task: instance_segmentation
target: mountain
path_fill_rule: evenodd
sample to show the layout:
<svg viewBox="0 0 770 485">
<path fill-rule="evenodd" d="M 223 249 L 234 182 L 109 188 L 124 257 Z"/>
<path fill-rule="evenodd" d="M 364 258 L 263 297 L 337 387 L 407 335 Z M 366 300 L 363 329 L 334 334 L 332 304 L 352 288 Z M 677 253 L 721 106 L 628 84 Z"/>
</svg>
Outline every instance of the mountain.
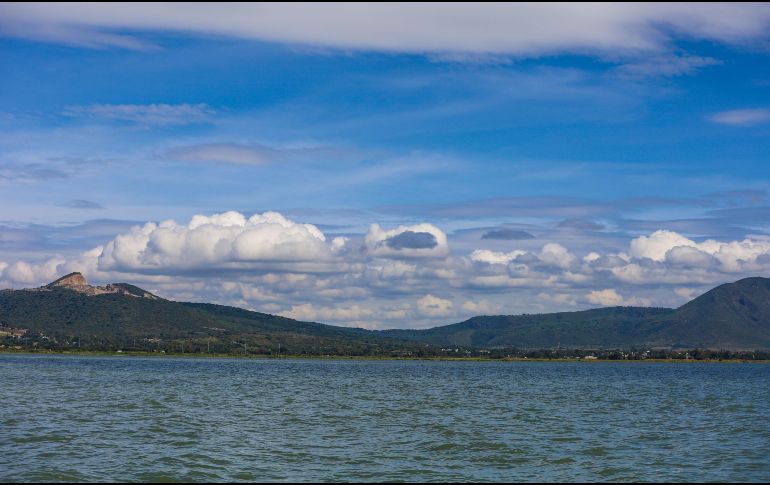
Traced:
<svg viewBox="0 0 770 485">
<path fill-rule="evenodd" d="M 103 349 L 124 348 L 176 350 L 206 349 L 227 352 L 251 348 L 255 352 L 268 353 L 278 350 L 279 343 L 286 352 L 354 353 L 373 348 L 392 348 L 397 346 L 393 339 L 365 330 L 298 321 L 278 316 L 214 304 L 177 302 L 164 299 L 135 286 L 124 283 L 115 283 L 103 287 L 89 285 L 81 273 L 72 273 L 42 287 L 29 289 L 0 291 L 0 329 L 26 329 L 40 341 L 55 342 L 57 346 L 78 345 L 82 347 Z"/>
<path fill-rule="evenodd" d="M 679 343 L 683 346 L 718 347 L 729 348 L 770 348 L 770 278 L 753 277 L 718 286 L 677 309 L 668 319 L 663 319 L 659 328 L 651 330 L 650 339 L 662 344 Z"/>
<path fill-rule="evenodd" d="M 566 312 L 546 314 L 529 314 L 510 316 L 477 316 L 460 323 L 423 330 L 390 330 L 382 332 L 387 336 L 416 341 L 423 341 L 442 346 L 549 348 L 560 346 L 571 347 L 590 347 L 594 346 L 622 348 L 639 344 L 644 340 L 639 328 L 640 322 L 653 321 L 669 316 L 675 310 L 656 308 L 626 307 L 612 307 L 573 312 Z"/>
<path fill-rule="evenodd" d="M 629 307 L 602 308 L 573 312 L 508 316 L 477 316 L 460 323 L 423 330 L 398 330 L 372 331 L 307 322 L 222 305 L 170 301 L 132 285 L 121 283 L 99 286 L 90 285 L 81 273 L 72 273 L 40 288 L 0 291 L 0 339 L 27 339 L 28 344 L 60 349 L 74 347 L 110 350 L 117 349 L 270 353 L 278 351 L 299 354 L 378 355 L 400 352 L 404 355 L 435 355 L 443 347 L 490 349 L 602 348 L 607 349 L 663 347 L 727 349 L 736 350 L 770 349 L 770 278 L 749 278 L 717 287 L 676 309 Z"/>
<path fill-rule="evenodd" d="M 531 348 L 574 347 L 623 348 L 653 346 L 691 348 L 762 349 L 770 348 L 770 279 L 755 277 L 719 286 L 676 309 L 629 307 L 602 308 L 583 311 L 545 314 L 509 316 L 479 316 L 460 323 L 423 330 L 390 330 L 382 333 L 394 338 L 425 342 L 440 346 L 507 347 Z"/>
</svg>

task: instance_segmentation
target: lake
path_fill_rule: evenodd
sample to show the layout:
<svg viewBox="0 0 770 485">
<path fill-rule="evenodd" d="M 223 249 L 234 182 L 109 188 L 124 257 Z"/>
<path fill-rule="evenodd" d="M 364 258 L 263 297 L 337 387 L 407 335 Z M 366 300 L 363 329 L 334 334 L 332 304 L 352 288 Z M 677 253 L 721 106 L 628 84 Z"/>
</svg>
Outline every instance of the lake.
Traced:
<svg viewBox="0 0 770 485">
<path fill-rule="evenodd" d="M 697 363 L 353 361 L 44 356 L 0 354 L 0 481 L 573 481 L 770 481 L 770 365 Z"/>
</svg>

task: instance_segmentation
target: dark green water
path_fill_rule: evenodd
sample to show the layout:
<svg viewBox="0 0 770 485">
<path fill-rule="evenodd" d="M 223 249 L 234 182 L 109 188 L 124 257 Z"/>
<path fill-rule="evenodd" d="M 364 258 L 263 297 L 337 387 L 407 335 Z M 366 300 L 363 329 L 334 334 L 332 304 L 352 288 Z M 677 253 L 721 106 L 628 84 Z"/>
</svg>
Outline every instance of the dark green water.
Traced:
<svg viewBox="0 0 770 485">
<path fill-rule="evenodd" d="M 228 480 L 279 481 L 403 480 L 408 481 L 770 481 L 770 364 L 538 363 L 366 361 L 322 361 L 141 358 L 101 358 L 0 355 L 0 481 L 224 481 Z"/>
</svg>

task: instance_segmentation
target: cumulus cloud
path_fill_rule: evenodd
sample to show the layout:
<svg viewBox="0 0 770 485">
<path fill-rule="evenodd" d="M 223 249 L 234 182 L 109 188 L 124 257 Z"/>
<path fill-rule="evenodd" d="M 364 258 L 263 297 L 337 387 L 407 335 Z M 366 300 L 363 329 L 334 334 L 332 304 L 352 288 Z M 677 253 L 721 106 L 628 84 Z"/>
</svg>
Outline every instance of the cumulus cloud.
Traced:
<svg viewBox="0 0 770 485">
<path fill-rule="evenodd" d="M 763 258 L 770 254 L 770 241 L 762 240 L 755 241 L 750 239 L 739 241 L 722 242 L 714 240 L 708 240 L 698 243 L 673 231 L 659 230 L 648 236 L 641 236 L 631 241 L 630 246 L 631 255 L 638 258 L 647 258 L 657 262 L 706 269 L 713 264 L 720 270 L 726 272 L 739 272 L 758 268 Z"/>
<path fill-rule="evenodd" d="M 490 302 L 486 300 L 477 300 L 475 301 L 470 300 L 463 302 L 462 309 L 465 313 L 472 316 L 483 315 L 490 315 L 499 314 L 501 310 L 501 306 Z"/>
<path fill-rule="evenodd" d="M 613 289 L 605 289 L 601 290 L 596 290 L 589 292 L 586 298 L 590 303 L 605 306 L 618 306 L 623 304 L 624 298 Z"/>
<path fill-rule="evenodd" d="M 52 258 L 38 264 L 33 264 L 23 261 L 19 261 L 9 264 L 3 263 L 4 267 L 1 268 L 2 279 L 16 285 L 28 285 L 37 283 L 41 281 L 51 281 L 59 277 L 60 268 L 66 261 L 60 258 Z"/>
<path fill-rule="evenodd" d="M 604 289 L 602 290 L 596 290 L 589 292 L 586 296 L 586 300 L 590 303 L 604 307 L 621 306 L 651 306 L 651 301 L 646 298 L 633 297 L 629 298 L 624 297 L 614 289 Z"/>
<path fill-rule="evenodd" d="M 540 260 L 548 264 L 564 269 L 566 269 L 573 265 L 576 260 L 576 256 L 563 246 L 557 243 L 547 243 L 542 249 L 538 256 Z"/>
<path fill-rule="evenodd" d="M 186 224 L 178 224 L 172 220 L 135 227 L 128 233 L 120 235 L 105 245 L 99 259 L 99 267 L 103 270 L 147 271 L 160 270 L 214 268 L 236 268 L 247 263 L 291 262 L 296 263 L 321 263 L 331 261 L 334 249 L 344 243 L 339 239 L 329 246 L 323 233 L 313 225 L 296 223 L 275 212 L 254 215 L 248 218 L 238 212 L 227 212 L 210 216 L 196 215 Z M 311 271 L 313 264 L 302 267 L 306 271 Z"/>
<path fill-rule="evenodd" d="M 453 313 L 453 303 L 449 300 L 438 297 L 428 294 L 416 301 L 417 309 L 420 315 L 427 317 L 439 317 L 448 316 Z"/>
<path fill-rule="evenodd" d="M 281 313 L 281 316 L 306 321 L 358 321 L 372 318 L 374 315 L 374 310 L 357 305 L 353 305 L 348 307 L 337 306 L 333 307 L 318 307 L 307 303 L 292 306 L 290 310 Z"/>
<path fill-rule="evenodd" d="M 514 260 L 520 256 L 527 254 L 527 251 L 517 250 L 509 252 L 501 252 L 482 249 L 473 251 L 470 255 L 470 259 L 477 262 L 492 264 L 507 264 Z"/>
<path fill-rule="evenodd" d="M 695 243 L 691 240 L 675 232 L 666 230 L 659 230 L 648 236 L 641 236 L 631 241 L 630 246 L 630 252 L 632 256 L 639 258 L 648 258 L 657 261 L 662 261 L 666 259 L 666 254 L 671 248 L 679 246 L 689 246 L 694 247 Z"/>
<path fill-rule="evenodd" d="M 536 253 L 520 250 L 515 250 L 508 252 L 500 252 L 488 250 L 475 250 L 470 255 L 470 259 L 477 262 L 492 264 L 506 264 L 514 262 L 525 265 L 544 265 L 553 266 L 564 269 L 568 268 L 575 263 L 577 257 L 563 246 L 557 243 L 548 243 L 543 246 L 540 252 Z"/>
<path fill-rule="evenodd" d="M 364 246 L 367 253 L 372 256 L 387 258 L 442 258 L 449 255 L 449 250 L 446 234 L 434 225 L 425 223 L 411 226 L 400 226 L 391 230 L 384 230 L 377 224 L 372 224 L 365 237 Z"/>
<path fill-rule="evenodd" d="M 137 225 L 90 250 L 75 256 L 54 256 L 35 261 L 5 258 L 0 264 L 0 288 L 39 286 L 71 271 L 80 271 L 96 282 L 130 281 L 166 297 L 229 304 L 301 319 L 375 328 L 422 327 L 448 323 L 477 314 L 503 314 L 585 308 L 589 306 L 644 305 L 675 306 L 715 285 L 744 277 L 770 274 L 770 239 L 757 237 L 731 241 L 697 240 L 663 229 L 628 241 L 624 251 L 599 249 L 578 253 L 557 242 L 544 243 L 540 249 L 497 251 L 478 249 L 465 254 L 449 254 L 446 234 L 435 226 L 426 223 L 386 230 L 374 224 L 365 235 L 330 239 L 315 225 L 294 221 L 273 211 L 248 217 L 235 211 L 218 214 L 193 216 L 186 224 L 167 221 Z"/>
<path fill-rule="evenodd" d="M 765 38 L 770 20 L 770 8 L 762 4 L 711 4 L 694 6 L 685 4 L 479 4 L 465 3 L 441 5 L 421 4 L 309 4 L 300 9 L 290 5 L 264 3 L 232 5 L 227 8 L 212 4 L 146 4 L 139 6 L 114 4 L 70 5 L 8 4 L 0 8 L 0 30 L 3 34 L 90 47 L 116 47 L 146 49 L 148 42 L 136 37 L 125 35 L 126 31 L 146 30 L 150 31 L 167 30 L 352 50 L 371 50 L 449 55 L 455 58 L 463 54 L 532 56 L 562 53 L 599 53 L 614 57 L 629 53 L 656 53 L 666 49 L 674 36 L 731 43 L 747 43 Z"/>
</svg>

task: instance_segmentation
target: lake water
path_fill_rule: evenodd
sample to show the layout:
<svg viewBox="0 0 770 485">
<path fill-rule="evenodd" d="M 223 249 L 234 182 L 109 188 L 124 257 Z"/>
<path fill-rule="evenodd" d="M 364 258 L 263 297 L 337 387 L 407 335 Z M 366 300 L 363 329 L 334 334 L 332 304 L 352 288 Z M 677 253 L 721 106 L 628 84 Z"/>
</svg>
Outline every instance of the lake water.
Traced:
<svg viewBox="0 0 770 485">
<path fill-rule="evenodd" d="M 0 481 L 228 481 L 445 481 L 766 481 L 770 480 L 770 364 L 721 364 L 371 361 L 263 360 L 0 355 Z"/>
</svg>

